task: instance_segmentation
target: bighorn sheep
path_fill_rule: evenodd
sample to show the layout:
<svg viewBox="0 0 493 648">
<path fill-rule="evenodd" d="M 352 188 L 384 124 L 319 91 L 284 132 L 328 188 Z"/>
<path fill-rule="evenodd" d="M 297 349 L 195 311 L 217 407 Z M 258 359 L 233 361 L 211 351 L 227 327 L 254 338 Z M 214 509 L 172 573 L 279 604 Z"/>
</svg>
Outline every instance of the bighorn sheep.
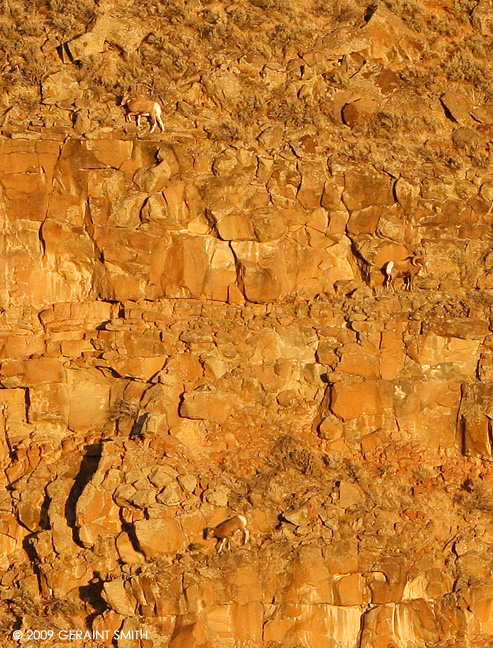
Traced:
<svg viewBox="0 0 493 648">
<path fill-rule="evenodd" d="M 423 256 L 419 254 L 407 257 L 406 259 L 399 261 L 390 261 L 385 264 L 382 269 L 385 276 L 384 282 L 383 284 L 385 288 L 395 290 L 394 282 L 396 278 L 402 278 L 404 282 L 404 287 L 407 291 L 412 289 L 412 282 L 414 278 L 419 272 L 425 263 Z"/>
<path fill-rule="evenodd" d="M 241 515 L 237 515 L 212 528 L 207 527 L 204 531 L 204 537 L 207 539 L 212 537 L 216 538 L 218 541 L 216 548 L 220 554 L 225 545 L 229 550 L 230 546 L 230 540 L 237 532 L 241 531 L 243 535 L 243 544 L 247 543 L 249 538 L 249 533 L 245 516 Z"/>
<path fill-rule="evenodd" d="M 140 129 L 141 123 L 141 117 L 145 116 L 149 118 L 152 125 L 150 132 L 151 134 L 154 130 L 157 123 L 162 131 L 164 131 L 164 126 L 161 115 L 162 115 L 162 109 L 158 102 L 152 100 L 139 97 L 137 98 L 131 98 L 126 92 L 122 99 L 121 104 L 126 110 L 126 120 L 131 121 L 131 116 L 136 116 L 137 125 Z"/>
</svg>

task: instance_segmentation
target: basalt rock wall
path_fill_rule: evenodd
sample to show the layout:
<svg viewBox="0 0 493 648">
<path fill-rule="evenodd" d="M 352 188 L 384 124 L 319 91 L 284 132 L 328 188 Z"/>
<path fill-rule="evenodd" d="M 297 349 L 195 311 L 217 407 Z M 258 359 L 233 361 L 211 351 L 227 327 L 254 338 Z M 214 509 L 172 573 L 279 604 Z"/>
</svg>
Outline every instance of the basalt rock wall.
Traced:
<svg viewBox="0 0 493 648">
<path fill-rule="evenodd" d="M 431 4 L 393 0 L 365 7 L 353 2 L 284 1 L 71 2 L 5 0 L 0 6 L 0 338 L 0 627 L 5 645 L 162 648 L 486 648 L 493 643 L 492 496 L 493 481 L 492 160 L 493 123 L 490 1 Z M 123 93 L 129 91 L 159 100 L 164 116 L 164 132 L 124 121 Z M 234 538 L 221 554 L 203 531 L 236 514 L 246 516 L 251 539 Z M 397 278 L 394 290 L 384 288 L 384 266 L 418 254 L 425 262 L 408 292 Z"/>
<path fill-rule="evenodd" d="M 3 624 L 10 638 L 14 629 L 54 631 L 53 645 L 65 645 L 68 630 L 85 634 L 77 645 L 111 644 L 117 630 L 124 638 L 114 639 L 118 646 L 212 645 L 372 647 L 379 644 L 411 648 L 424 645 L 482 646 L 491 636 L 489 609 L 493 599 L 490 570 L 491 516 L 491 395 L 488 304 L 462 293 L 459 313 L 452 294 L 417 290 L 408 295 L 333 297 L 298 303 L 241 306 L 191 300 L 61 303 L 39 310 L 27 307 L 5 310 L 2 325 L 6 357 L 2 363 L 2 438 L 5 492 L 2 501 Z M 252 537 L 244 547 L 234 537 L 230 550 L 219 554 L 202 531 L 241 511 L 247 518 Z"/>
<path fill-rule="evenodd" d="M 489 554 L 491 545 L 492 365 L 488 180 L 470 184 L 471 196 L 459 198 L 451 186 L 415 184 L 375 170 L 331 168 L 329 160 L 266 159 L 255 151 L 232 149 L 222 152 L 187 141 L 42 139 L 2 142 L 3 244 L 0 389 L 4 494 L 0 540 L 5 632 L 51 629 L 51 645 L 63 645 L 71 629 L 80 645 L 157 646 L 257 645 L 350 648 L 487 645 L 493 631 L 490 611 L 493 599 Z M 382 265 L 419 249 L 428 260 L 410 292 L 383 290 Z M 218 555 L 202 531 L 237 512 L 247 515 L 251 541 Z"/>
<path fill-rule="evenodd" d="M 51 303 L 90 300 L 116 301 L 170 298 L 193 298 L 233 304 L 276 302 L 296 298 L 311 299 L 319 295 L 348 294 L 359 286 L 377 290 L 382 286 L 384 264 L 420 251 L 427 263 L 418 284 L 427 289 L 490 289 L 491 280 L 491 204 L 493 179 L 478 172 L 469 180 L 432 181 L 365 167 L 342 167 L 323 154 L 324 136 L 307 136 L 284 143 L 281 126 L 262 132 L 261 143 L 279 147 L 283 153 L 267 152 L 263 146 L 222 146 L 188 136 L 147 140 L 16 139 L 0 141 L 0 166 L 3 270 L 0 296 L 2 307 L 32 305 L 40 308 Z"/>
</svg>

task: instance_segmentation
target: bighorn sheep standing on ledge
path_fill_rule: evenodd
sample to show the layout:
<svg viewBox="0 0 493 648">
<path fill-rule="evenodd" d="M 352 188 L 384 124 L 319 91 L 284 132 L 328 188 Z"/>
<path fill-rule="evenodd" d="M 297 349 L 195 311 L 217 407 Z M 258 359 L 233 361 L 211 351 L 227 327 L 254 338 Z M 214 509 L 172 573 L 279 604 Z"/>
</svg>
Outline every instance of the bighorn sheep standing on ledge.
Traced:
<svg viewBox="0 0 493 648">
<path fill-rule="evenodd" d="M 150 132 L 151 134 L 154 130 L 157 123 L 162 131 L 164 131 L 164 126 L 161 115 L 162 115 L 162 109 L 158 102 L 152 100 L 139 97 L 137 98 L 131 98 L 127 92 L 122 99 L 121 104 L 126 110 L 126 120 L 130 121 L 131 116 L 136 116 L 137 125 L 140 129 L 141 123 L 141 117 L 145 116 L 149 118 L 152 125 Z"/>
<path fill-rule="evenodd" d="M 243 535 L 243 544 L 247 543 L 249 538 L 249 533 L 245 516 L 241 515 L 237 515 L 212 528 L 206 528 L 204 531 L 204 537 L 207 539 L 214 536 L 219 542 L 217 544 L 217 549 L 220 554 L 225 545 L 229 550 L 230 546 L 230 539 L 239 531 L 241 531 Z"/>
<path fill-rule="evenodd" d="M 418 255 L 410 256 L 401 261 L 390 261 L 385 264 L 382 269 L 385 276 L 384 283 L 384 288 L 395 290 L 394 282 L 396 278 L 402 278 L 404 282 L 404 287 L 407 291 L 412 289 L 412 282 L 414 278 L 419 272 L 425 263 L 424 257 L 420 254 Z"/>
</svg>

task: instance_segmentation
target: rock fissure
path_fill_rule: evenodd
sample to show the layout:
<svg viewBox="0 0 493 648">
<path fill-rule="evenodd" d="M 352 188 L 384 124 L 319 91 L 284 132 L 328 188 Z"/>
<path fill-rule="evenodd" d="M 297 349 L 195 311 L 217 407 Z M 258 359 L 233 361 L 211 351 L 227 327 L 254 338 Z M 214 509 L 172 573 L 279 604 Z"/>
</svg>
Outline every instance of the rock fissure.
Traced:
<svg viewBox="0 0 493 648">
<path fill-rule="evenodd" d="M 86 486 L 90 483 L 93 476 L 97 471 L 102 452 L 102 445 L 97 443 L 85 448 L 85 453 L 80 464 L 79 471 L 75 479 L 65 504 L 65 516 L 67 524 L 72 530 L 73 538 L 74 542 L 80 546 L 84 546 L 80 536 L 80 524 L 77 519 L 77 504 Z"/>
</svg>

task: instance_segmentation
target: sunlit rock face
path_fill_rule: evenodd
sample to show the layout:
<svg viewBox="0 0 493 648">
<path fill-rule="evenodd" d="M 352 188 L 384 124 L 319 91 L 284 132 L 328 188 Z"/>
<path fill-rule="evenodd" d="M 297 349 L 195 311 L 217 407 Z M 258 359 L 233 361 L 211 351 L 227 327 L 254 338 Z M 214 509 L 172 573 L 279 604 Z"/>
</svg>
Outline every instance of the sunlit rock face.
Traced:
<svg viewBox="0 0 493 648">
<path fill-rule="evenodd" d="M 0 442 L 2 494 L 0 498 L 0 614 L 9 648 L 39 635 L 57 646 L 72 640 L 128 648 L 485 648 L 493 643 L 492 500 L 493 474 L 492 199 L 491 2 L 452 2 L 447 7 L 390 0 L 370 8 L 354 2 L 124 3 L 83 1 L 62 7 L 10 1 L 0 6 L 3 50 L 0 102 Z M 162 107 L 164 128 L 152 128 L 152 115 L 126 108 L 126 97 Z M 246 516 L 248 532 L 222 537 L 216 526 L 238 515 Z"/>
</svg>

